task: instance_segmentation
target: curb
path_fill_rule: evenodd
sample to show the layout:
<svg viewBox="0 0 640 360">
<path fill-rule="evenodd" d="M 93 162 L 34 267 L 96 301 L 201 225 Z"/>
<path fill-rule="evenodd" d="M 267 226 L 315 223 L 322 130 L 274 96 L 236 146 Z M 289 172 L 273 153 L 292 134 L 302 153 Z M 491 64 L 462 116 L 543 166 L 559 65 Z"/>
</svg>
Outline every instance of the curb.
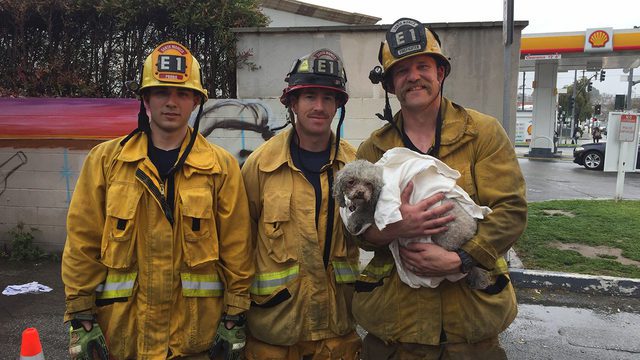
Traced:
<svg viewBox="0 0 640 360">
<path fill-rule="evenodd" d="M 509 270 L 511 279 L 515 287 L 530 288 L 534 288 L 561 289 L 577 293 L 640 298 L 640 279 L 611 277 L 612 276 L 599 276 L 569 273 L 553 272 L 512 268 Z"/>
</svg>

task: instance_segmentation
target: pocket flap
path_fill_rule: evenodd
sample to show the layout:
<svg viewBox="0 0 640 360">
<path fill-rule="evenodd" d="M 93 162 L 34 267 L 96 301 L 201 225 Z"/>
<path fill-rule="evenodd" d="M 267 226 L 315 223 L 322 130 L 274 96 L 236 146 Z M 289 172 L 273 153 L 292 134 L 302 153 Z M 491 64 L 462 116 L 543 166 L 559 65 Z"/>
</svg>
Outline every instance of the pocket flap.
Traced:
<svg viewBox="0 0 640 360">
<path fill-rule="evenodd" d="M 289 221 L 290 217 L 290 203 L 291 193 L 287 192 L 269 192 L 264 194 L 264 207 L 263 220 L 268 223 L 283 222 Z"/>
<path fill-rule="evenodd" d="M 193 188 L 189 189 L 180 190 L 180 197 L 182 204 L 182 213 L 184 216 L 203 219 L 212 217 L 212 192 L 205 188 Z"/>
<path fill-rule="evenodd" d="M 142 192 L 140 186 L 134 183 L 126 184 L 128 183 L 113 183 L 109 188 L 107 194 L 107 199 L 106 206 L 107 204 L 106 214 L 112 217 L 129 220 L 134 217 Z"/>
</svg>

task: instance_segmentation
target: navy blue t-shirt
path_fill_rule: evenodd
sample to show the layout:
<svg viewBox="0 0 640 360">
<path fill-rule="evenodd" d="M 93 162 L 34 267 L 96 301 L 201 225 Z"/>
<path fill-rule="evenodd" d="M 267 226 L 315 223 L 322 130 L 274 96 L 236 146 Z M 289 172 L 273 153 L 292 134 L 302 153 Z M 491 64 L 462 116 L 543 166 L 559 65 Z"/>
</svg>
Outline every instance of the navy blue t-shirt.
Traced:
<svg viewBox="0 0 640 360">
<path fill-rule="evenodd" d="M 320 152 L 316 152 L 308 151 L 298 147 L 292 140 L 290 146 L 290 151 L 294 165 L 303 172 L 304 176 L 311 184 L 314 188 L 316 201 L 315 207 L 316 221 L 316 226 L 317 228 L 320 209 L 322 201 L 322 190 L 320 176 L 320 169 L 329 162 L 330 150 L 330 145 L 327 149 Z"/>
<path fill-rule="evenodd" d="M 176 162 L 180 151 L 180 147 L 170 150 L 163 150 L 154 146 L 150 138 L 149 137 L 148 154 L 151 161 L 157 169 L 163 183 L 167 178 L 167 174 L 168 172 Z M 172 211 L 174 211 L 174 176 L 171 176 L 166 183 L 165 198 Z"/>
</svg>

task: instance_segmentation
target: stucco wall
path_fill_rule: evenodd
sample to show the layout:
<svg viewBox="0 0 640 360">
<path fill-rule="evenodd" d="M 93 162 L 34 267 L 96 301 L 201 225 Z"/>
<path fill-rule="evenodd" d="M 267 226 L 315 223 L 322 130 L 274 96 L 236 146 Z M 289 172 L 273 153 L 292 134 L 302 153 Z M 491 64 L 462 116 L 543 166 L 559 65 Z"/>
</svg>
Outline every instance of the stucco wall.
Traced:
<svg viewBox="0 0 640 360">
<path fill-rule="evenodd" d="M 311 27 L 297 28 L 237 29 L 239 40 L 237 46 L 239 50 L 252 50 L 253 56 L 250 60 L 259 66 L 258 70 L 238 69 L 238 98 L 278 98 L 285 85 L 284 78 L 294 60 L 319 48 L 326 47 L 338 52 L 343 58 L 348 79 L 348 89 L 351 99 L 347 107 L 348 118 L 356 122 L 375 117 L 374 113 L 380 111 L 384 104 L 384 93 L 379 85 L 372 85 L 368 79 L 369 71 L 378 64 L 378 51 L 388 26 L 342 26 L 325 28 Z M 436 24 L 432 26 L 442 41 L 444 54 L 451 58 L 452 72 L 445 82 L 444 92 L 446 96 L 464 106 L 476 109 L 500 119 L 502 119 L 504 70 L 503 60 L 502 23 L 497 22 Z M 511 60 L 511 103 L 515 104 L 518 72 L 518 53 L 521 31 L 525 23 L 517 23 Z M 510 138 L 514 140 L 516 111 L 514 106 L 511 114 Z M 355 138 L 366 137 L 368 134 L 354 134 Z M 359 108 L 365 102 L 367 111 Z M 394 112 L 399 108 L 394 106 Z"/>
</svg>

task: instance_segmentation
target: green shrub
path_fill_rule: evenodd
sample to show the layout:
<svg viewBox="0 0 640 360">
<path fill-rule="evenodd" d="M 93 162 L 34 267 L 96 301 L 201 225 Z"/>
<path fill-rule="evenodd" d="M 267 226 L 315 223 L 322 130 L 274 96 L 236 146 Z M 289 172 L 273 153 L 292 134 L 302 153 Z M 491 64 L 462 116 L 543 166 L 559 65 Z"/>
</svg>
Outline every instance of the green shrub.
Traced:
<svg viewBox="0 0 640 360">
<path fill-rule="evenodd" d="M 33 232 L 38 231 L 38 229 L 31 227 L 28 230 L 23 222 L 19 222 L 15 227 L 8 231 L 11 237 L 11 246 L 9 250 L 9 256 L 11 260 L 20 261 L 26 261 L 24 260 L 33 261 L 48 257 L 47 254 L 37 246 L 33 244 L 34 237 Z"/>
</svg>

